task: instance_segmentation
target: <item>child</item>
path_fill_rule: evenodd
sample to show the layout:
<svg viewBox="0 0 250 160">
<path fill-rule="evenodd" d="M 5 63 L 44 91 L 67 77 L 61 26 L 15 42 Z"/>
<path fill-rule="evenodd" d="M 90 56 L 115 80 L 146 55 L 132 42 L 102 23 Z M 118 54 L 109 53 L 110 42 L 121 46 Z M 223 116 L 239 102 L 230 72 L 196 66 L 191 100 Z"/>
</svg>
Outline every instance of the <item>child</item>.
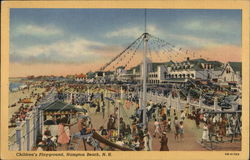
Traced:
<svg viewBox="0 0 250 160">
<path fill-rule="evenodd" d="M 184 141 L 184 130 L 183 121 L 181 121 L 180 124 L 179 132 L 180 136 L 180 140 L 183 141 Z"/>
<path fill-rule="evenodd" d="M 180 127 L 178 122 L 178 118 L 176 116 L 174 121 L 175 131 L 175 140 L 179 141 L 179 131 Z"/>
<path fill-rule="evenodd" d="M 167 131 L 170 132 L 171 130 L 171 119 L 169 117 L 167 124 Z"/>
<path fill-rule="evenodd" d="M 181 111 L 181 116 L 180 116 L 182 121 L 184 121 L 185 117 L 185 113 L 182 109 Z"/>
</svg>

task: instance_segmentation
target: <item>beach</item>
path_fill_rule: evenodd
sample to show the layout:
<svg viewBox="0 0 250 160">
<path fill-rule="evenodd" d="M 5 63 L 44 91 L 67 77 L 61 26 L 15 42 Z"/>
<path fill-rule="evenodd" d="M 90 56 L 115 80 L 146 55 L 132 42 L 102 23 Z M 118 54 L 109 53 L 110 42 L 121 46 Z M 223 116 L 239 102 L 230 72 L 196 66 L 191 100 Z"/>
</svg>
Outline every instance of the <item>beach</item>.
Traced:
<svg viewBox="0 0 250 160">
<path fill-rule="evenodd" d="M 36 101 L 36 97 L 31 97 L 32 91 L 35 95 L 35 93 L 40 94 L 44 92 L 45 90 L 45 88 L 30 87 L 32 88 L 28 89 L 24 89 L 14 92 L 9 91 L 9 102 L 8 111 L 9 121 L 14 113 L 15 114 L 16 111 L 17 113 L 19 109 L 23 103 L 18 103 L 19 99 L 23 99 L 26 98 L 30 99 L 32 103 L 28 103 L 29 106 L 34 105 Z M 13 131 L 12 130 L 15 128 L 9 128 L 9 133 Z M 16 104 L 16 106 L 12 107 L 10 106 L 14 104 Z M 24 106 L 26 105 L 25 103 Z"/>
</svg>

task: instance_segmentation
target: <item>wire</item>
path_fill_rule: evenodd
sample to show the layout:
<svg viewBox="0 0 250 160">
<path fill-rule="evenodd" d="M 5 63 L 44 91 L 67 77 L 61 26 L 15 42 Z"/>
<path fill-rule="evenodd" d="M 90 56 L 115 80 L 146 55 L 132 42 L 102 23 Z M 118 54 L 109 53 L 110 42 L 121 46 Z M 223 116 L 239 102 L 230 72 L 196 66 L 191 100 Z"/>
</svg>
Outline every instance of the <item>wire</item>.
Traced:
<svg viewBox="0 0 250 160">
<path fill-rule="evenodd" d="M 112 63 L 122 55 L 125 53 L 126 53 L 126 51 L 130 49 L 132 45 L 133 46 L 136 42 L 137 44 L 137 41 L 141 39 L 141 37 L 142 39 L 144 34 L 143 34 L 139 37 L 133 42 L 124 50 L 119 54 L 112 59 L 112 60 L 107 63 L 102 67 L 101 68 L 100 70 L 103 71 L 104 70 Z"/>
</svg>

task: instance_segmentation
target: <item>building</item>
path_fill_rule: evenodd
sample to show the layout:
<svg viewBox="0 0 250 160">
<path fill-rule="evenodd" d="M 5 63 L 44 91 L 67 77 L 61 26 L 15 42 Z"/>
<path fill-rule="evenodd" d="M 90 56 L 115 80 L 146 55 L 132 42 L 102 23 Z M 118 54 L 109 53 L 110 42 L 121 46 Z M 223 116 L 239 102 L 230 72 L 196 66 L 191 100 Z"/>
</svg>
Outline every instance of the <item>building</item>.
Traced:
<svg viewBox="0 0 250 160">
<path fill-rule="evenodd" d="M 188 57 L 187 60 L 182 62 L 176 62 L 171 64 L 170 68 L 165 74 L 165 80 L 170 82 L 172 81 L 176 81 L 176 80 L 185 82 L 187 79 L 191 79 L 210 80 L 214 80 L 216 81 L 219 77 L 223 69 L 223 67 L 222 69 L 223 64 L 217 61 L 207 61 L 204 59 L 196 59 L 190 60 Z"/>
<path fill-rule="evenodd" d="M 121 81 L 123 81 L 123 74 L 124 76 L 127 72 L 127 69 L 126 71 L 124 66 L 120 66 L 116 68 L 115 72 L 115 76 L 116 80 Z"/>
<path fill-rule="evenodd" d="M 91 79 L 95 78 L 95 72 L 87 72 L 86 75 L 87 75 L 87 79 Z"/>
<path fill-rule="evenodd" d="M 225 66 L 220 76 L 220 81 L 223 82 L 228 82 L 241 83 L 242 79 L 242 63 L 240 62 L 228 62 Z"/>
<path fill-rule="evenodd" d="M 75 80 L 78 82 L 84 82 L 86 80 L 87 76 L 88 75 L 82 74 L 77 75 L 75 76 Z"/>
<path fill-rule="evenodd" d="M 95 80 L 99 82 L 100 83 L 104 83 L 112 81 L 114 81 L 115 77 L 115 72 L 113 71 L 105 71 L 107 72 L 102 71 L 99 71 L 95 72 Z"/>
<path fill-rule="evenodd" d="M 220 78 L 221 80 L 221 75 L 223 71 L 225 65 L 218 61 L 208 61 L 202 58 L 198 59 L 191 59 L 190 60 L 188 56 L 185 61 L 179 62 L 172 62 L 174 61 L 156 63 L 151 61 L 147 58 L 147 83 L 152 84 L 158 84 L 171 83 L 180 82 L 180 83 L 189 81 L 187 79 L 204 80 L 210 80 L 217 83 Z M 116 68 L 115 72 L 96 72 L 95 79 L 105 78 L 105 80 L 109 79 L 113 76 L 114 80 L 126 82 L 138 82 L 142 81 L 143 69 L 143 63 L 138 64 L 138 65 L 126 70 L 124 66 L 120 66 Z"/>
<path fill-rule="evenodd" d="M 160 63 L 152 63 L 151 69 L 148 73 L 148 83 L 152 84 L 156 84 L 163 83 L 165 81 L 167 77 L 166 78 L 167 73 L 170 73 L 170 66 L 175 63 L 172 61 L 168 62 Z"/>
</svg>

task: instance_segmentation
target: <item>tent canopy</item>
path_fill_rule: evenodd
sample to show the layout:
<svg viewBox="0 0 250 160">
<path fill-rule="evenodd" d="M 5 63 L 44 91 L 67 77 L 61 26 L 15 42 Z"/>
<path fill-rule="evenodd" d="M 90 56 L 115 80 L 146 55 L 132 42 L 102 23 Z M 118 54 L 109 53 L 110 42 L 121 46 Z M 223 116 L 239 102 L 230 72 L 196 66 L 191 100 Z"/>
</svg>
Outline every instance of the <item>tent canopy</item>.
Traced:
<svg viewBox="0 0 250 160">
<path fill-rule="evenodd" d="M 57 100 L 49 104 L 43 105 L 39 108 L 42 110 L 51 111 L 72 111 L 83 112 L 87 112 L 87 110 L 82 108 L 78 108 L 73 105 Z"/>
</svg>

